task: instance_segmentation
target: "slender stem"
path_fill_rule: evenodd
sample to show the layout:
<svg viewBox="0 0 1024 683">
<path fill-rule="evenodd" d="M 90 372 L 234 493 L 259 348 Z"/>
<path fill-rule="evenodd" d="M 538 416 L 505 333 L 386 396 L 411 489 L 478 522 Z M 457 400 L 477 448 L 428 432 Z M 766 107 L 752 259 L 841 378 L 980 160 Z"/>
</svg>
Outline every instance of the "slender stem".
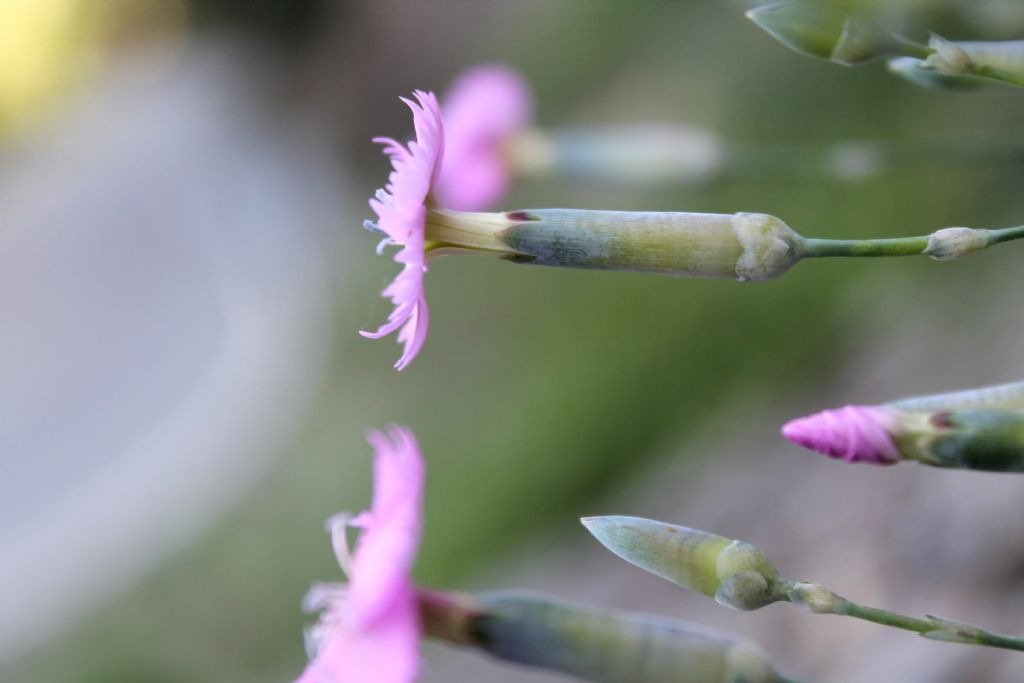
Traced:
<svg viewBox="0 0 1024 683">
<path fill-rule="evenodd" d="M 976 636 L 979 644 L 991 647 L 1021 651 L 1024 651 L 1024 640 L 981 631 Z"/>
<path fill-rule="evenodd" d="M 975 66 L 973 72 L 977 75 L 1011 85 L 1024 88 L 1024 75 L 1019 74 L 1008 70 L 982 64 Z"/>
<path fill-rule="evenodd" d="M 899 54 L 903 56 L 912 57 L 919 59 L 925 59 L 933 53 L 934 49 L 928 46 L 904 37 L 897 34 L 893 34 L 893 38 L 898 42 L 900 50 Z"/>
<path fill-rule="evenodd" d="M 917 236 L 915 237 L 860 240 L 841 240 L 810 238 L 804 240 L 802 256 L 806 258 L 821 257 L 877 257 L 918 255 L 923 253 L 929 244 L 929 236 Z M 1018 239 L 1024 238 L 1024 225 L 1008 228 L 989 230 L 988 246 Z"/>
<path fill-rule="evenodd" d="M 1014 240 L 1024 238 L 1024 226 L 1017 226 L 1008 228 L 992 230 L 990 232 L 990 245 Z"/>
<path fill-rule="evenodd" d="M 875 623 L 896 628 L 922 633 L 936 630 L 935 624 L 926 620 L 911 617 L 885 610 L 866 606 L 844 599 L 842 611 L 840 613 Z"/>
<path fill-rule="evenodd" d="M 858 604 L 843 598 L 838 614 L 843 614 L 875 623 L 918 633 L 927 637 L 935 639 L 1019 651 L 1024 651 L 1024 639 L 991 633 L 969 625 L 932 618 L 921 619 Z"/>
<path fill-rule="evenodd" d="M 808 238 L 804 241 L 803 257 L 875 257 L 920 255 L 928 245 L 928 236 L 918 237 L 860 240 L 843 240 Z"/>
</svg>

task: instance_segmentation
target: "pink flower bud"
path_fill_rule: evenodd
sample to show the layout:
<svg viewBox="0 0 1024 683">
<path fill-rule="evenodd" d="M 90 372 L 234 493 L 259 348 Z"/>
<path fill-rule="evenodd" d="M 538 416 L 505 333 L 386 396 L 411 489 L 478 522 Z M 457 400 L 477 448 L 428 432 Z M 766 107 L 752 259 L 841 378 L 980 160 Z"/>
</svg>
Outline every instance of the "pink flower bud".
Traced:
<svg viewBox="0 0 1024 683">
<path fill-rule="evenodd" d="M 781 430 L 784 437 L 797 444 L 824 454 L 850 462 L 861 461 L 879 464 L 892 464 L 903 458 L 890 433 L 898 426 L 898 411 L 880 406 L 850 405 L 842 408 L 824 411 L 787 422 Z"/>
</svg>

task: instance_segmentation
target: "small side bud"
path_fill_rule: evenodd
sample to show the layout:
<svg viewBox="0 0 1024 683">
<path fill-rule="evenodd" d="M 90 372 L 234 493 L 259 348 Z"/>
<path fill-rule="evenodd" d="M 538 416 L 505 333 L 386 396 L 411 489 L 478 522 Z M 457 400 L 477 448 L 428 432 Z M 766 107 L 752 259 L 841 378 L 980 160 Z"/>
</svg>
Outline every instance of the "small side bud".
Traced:
<svg viewBox="0 0 1024 683">
<path fill-rule="evenodd" d="M 929 236 L 925 254 L 936 260 L 942 261 L 958 259 L 990 246 L 991 234 L 989 230 L 960 227 L 954 227 L 937 231 Z"/>
<path fill-rule="evenodd" d="M 787 594 L 790 602 L 816 614 L 837 614 L 842 612 L 843 599 L 821 584 L 809 582 L 795 582 Z"/>
<path fill-rule="evenodd" d="M 641 518 L 620 516 L 584 518 L 582 523 L 607 548 L 623 559 L 671 582 L 713 598 L 721 604 L 739 610 L 754 610 L 784 598 L 783 580 L 770 560 L 757 548 L 749 544 L 694 529 Z"/>
<path fill-rule="evenodd" d="M 934 34 L 928 44 L 933 51 L 923 62 L 924 67 L 947 77 L 971 78 L 986 82 L 1001 83 L 1024 88 L 1024 41 L 984 41 L 952 42 Z"/>
<path fill-rule="evenodd" d="M 651 615 L 602 609 L 574 604 L 527 592 L 495 592 L 474 596 L 481 612 L 472 621 L 476 646 L 504 660 L 568 674 L 582 679 L 610 683 L 781 683 L 785 680 L 776 673 L 759 647 L 736 637 L 677 620 Z"/>
<path fill-rule="evenodd" d="M 975 65 L 969 54 L 960 46 L 937 35 L 933 34 L 929 42 L 929 47 L 935 51 L 924 60 L 924 66 L 941 74 L 951 76 L 969 75 L 975 71 Z"/>
<path fill-rule="evenodd" d="M 964 644 L 977 644 L 982 633 L 980 629 L 961 622 L 939 617 L 932 615 L 927 615 L 927 620 L 935 626 L 935 630 L 922 632 L 921 635 L 925 638 L 937 641 Z"/>
<path fill-rule="evenodd" d="M 861 64 L 881 56 L 897 54 L 901 43 L 889 30 L 861 15 L 827 3 L 808 0 L 792 0 L 756 8 L 747 12 L 747 17 L 783 44 L 798 52 L 848 66 Z"/>
</svg>

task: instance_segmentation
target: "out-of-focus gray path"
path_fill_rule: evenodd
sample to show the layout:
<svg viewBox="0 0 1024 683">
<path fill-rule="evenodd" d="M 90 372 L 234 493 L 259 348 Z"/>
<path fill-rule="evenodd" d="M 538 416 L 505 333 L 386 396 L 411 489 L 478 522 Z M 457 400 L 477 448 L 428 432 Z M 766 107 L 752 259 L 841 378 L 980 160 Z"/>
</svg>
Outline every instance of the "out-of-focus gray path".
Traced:
<svg viewBox="0 0 1024 683">
<path fill-rule="evenodd" d="M 151 55 L 128 59 L 43 134 L 10 151 L 0 167 L 0 527 L 0 662 L 22 650 L 148 570 L 227 507 L 280 449 L 316 389 L 329 340 L 331 228 L 340 210 L 336 167 L 325 150 L 305 141 L 273 115 L 259 56 L 224 46 L 191 50 L 187 57 Z"/>
</svg>

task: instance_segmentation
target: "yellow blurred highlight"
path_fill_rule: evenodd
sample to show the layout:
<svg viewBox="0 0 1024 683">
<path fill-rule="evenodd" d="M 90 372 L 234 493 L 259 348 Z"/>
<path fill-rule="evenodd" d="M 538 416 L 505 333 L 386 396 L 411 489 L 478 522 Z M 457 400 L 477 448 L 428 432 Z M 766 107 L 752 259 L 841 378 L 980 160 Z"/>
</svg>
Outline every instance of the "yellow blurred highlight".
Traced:
<svg viewBox="0 0 1024 683">
<path fill-rule="evenodd" d="M 118 28 L 152 28 L 159 23 L 161 30 L 168 25 L 181 29 L 188 5 L 182 0 L 0 0 L 0 140 L 7 139 L 25 130 L 41 119 L 74 90 L 99 65 L 104 46 L 118 38 Z"/>
</svg>

